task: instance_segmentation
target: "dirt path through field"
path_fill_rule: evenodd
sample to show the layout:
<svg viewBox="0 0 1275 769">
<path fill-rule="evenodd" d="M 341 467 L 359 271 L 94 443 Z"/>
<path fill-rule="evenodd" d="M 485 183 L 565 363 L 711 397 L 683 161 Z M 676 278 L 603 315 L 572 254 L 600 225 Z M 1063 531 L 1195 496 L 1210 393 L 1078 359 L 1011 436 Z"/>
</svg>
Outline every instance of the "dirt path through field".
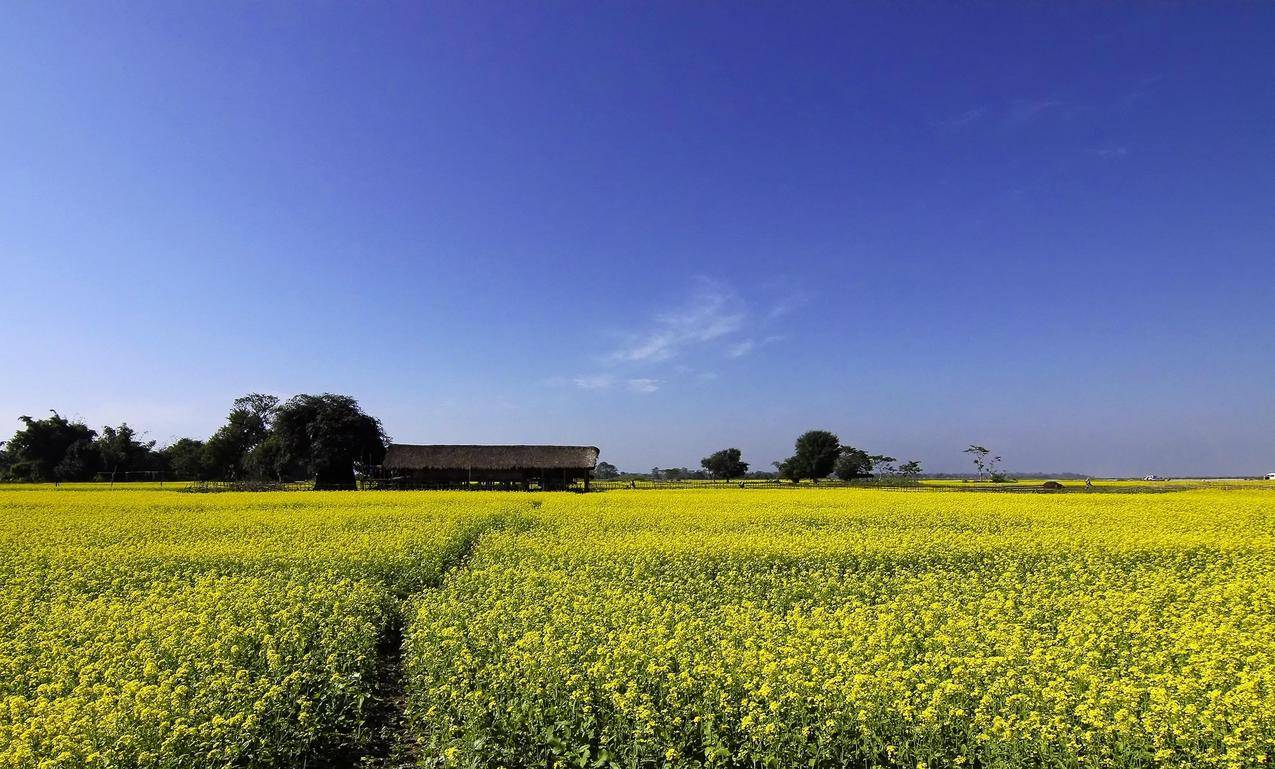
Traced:
<svg viewBox="0 0 1275 769">
<path fill-rule="evenodd" d="M 378 644 L 377 676 L 361 733 L 368 736 L 367 748 L 358 754 L 347 757 L 322 756 L 307 763 L 310 767 L 331 767 L 335 769 L 409 769 L 417 765 L 416 745 L 407 720 L 407 685 L 403 654 L 407 615 L 415 597 L 441 587 L 452 574 L 465 569 L 484 534 L 502 524 L 495 521 L 476 530 L 467 537 L 440 573 L 436 582 L 424 586 L 418 592 L 396 596 L 395 604 Z M 539 500 L 529 500 L 530 511 L 542 506 Z"/>
</svg>

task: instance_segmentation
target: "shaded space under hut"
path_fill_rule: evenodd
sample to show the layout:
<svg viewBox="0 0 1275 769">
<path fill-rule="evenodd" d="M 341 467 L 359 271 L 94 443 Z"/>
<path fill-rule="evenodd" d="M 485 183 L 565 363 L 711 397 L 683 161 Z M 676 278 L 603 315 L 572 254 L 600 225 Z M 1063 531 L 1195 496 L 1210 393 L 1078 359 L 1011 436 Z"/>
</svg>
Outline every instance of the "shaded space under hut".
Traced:
<svg viewBox="0 0 1275 769">
<path fill-rule="evenodd" d="M 380 488 L 429 489 L 573 490 L 587 490 L 599 456 L 599 448 L 590 446 L 526 445 L 432 445 L 390 444 L 381 466 L 381 478 L 368 480 L 370 484 Z"/>
</svg>

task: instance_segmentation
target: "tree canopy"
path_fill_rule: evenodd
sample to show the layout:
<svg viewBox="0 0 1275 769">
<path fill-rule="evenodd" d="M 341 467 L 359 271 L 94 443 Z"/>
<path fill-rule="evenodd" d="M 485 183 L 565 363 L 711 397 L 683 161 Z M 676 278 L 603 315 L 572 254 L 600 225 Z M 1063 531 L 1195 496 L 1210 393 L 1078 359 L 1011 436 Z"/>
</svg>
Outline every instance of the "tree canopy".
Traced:
<svg viewBox="0 0 1275 769">
<path fill-rule="evenodd" d="M 859 478 L 871 477 L 875 458 L 862 450 L 851 446 L 843 446 L 840 455 L 835 462 L 834 471 L 837 478 L 843 481 L 847 481 Z"/>
<path fill-rule="evenodd" d="M 922 473 L 921 463 L 917 460 L 911 460 L 899 466 L 898 471 L 900 475 L 906 479 L 914 479 Z"/>
<path fill-rule="evenodd" d="M 832 473 L 841 451 L 839 439 L 835 434 L 824 430 L 811 430 L 799 436 L 795 443 L 795 452 L 793 456 L 776 465 L 781 477 L 795 482 L 807 478 L 817 480 L 825 478 Z"/>
<path fill-rule="evenodd" d="M 103 427 L 100 434 L 80 422 L 68 420 L 53 410 L 48 418 L 20 417 L 23 425 L 10 440 L 0 445 L 0 478 L 34 482 L 90 480 L 96 473 L 109 473 L 112 480 L 121 474 L 141 470 L 164 471 L 177 478 L 201 480 L 283 480 L 313 477 L 321 488 L 353 488 L 355 463 L 380 464 L 388 441 L 379 421 L 363 412 L 355 399 L 340 394 L 299 395 L 282 403 L 276 396 L 254 393 L 235 399 L 225 422 L 206 442 L 184 437 L 159 450 L 127 423 Z"/>
<path fill-rule="evenodd" d="M 316 484 L 325 488 L 354 488 L 354 463 L 376 465 L 383 460 L 388 442 L 380 421 L 364 413 L 354 398 L 342 394 L 296 395 L 275 409 L 267 460 L 279 472 L 292 468 L 304 468 L 305 472 L 316 479 Z"/>
<path fill-rule="evenodd" d="M 211 475 L 209 465 L 206 459 L 205 443 L 196 439 L 186 438 L 181 438 L 160 451 L 170 472 L 177 478 L 196 480 L 206 480 Z"/>
<path fill-rule="evenodd" d="M 125 422 L 117 428 L 109 426 L 104 427 L 97 441 L 98 454 L 103 470 L 110 473 L 113 481 L 118 472 L 123 471 L 148 469 L 148 460 L 155 445 L 155 441 L 141 442 L 137 437 L 135 430 Z"/>
<path fill-rule="evenodd" d="M 96 436 L 96 432 L 80 422 L 67 420 L 55 411 L 51 411 L 52 416 L 42 419 L 36 419 L 24 415 L 19 418 L 23 425 L 6 444 L 9 465 L 9 474 L 16 479 L 34 482 L 43 482 L 61 479 L 57 471 L 72 445 L 84 442 L 76 451 L 77 461 L 81 461 Z M 72 469 L 68 466 L 63 468 L 64 472 Z M 87 470 L 91 474 L 96 468 Z"/>
<path fill-rule="evenodd" d="M 253 393 L 236 399 L 224 425 L 211 436 L 205 445 L 205 463 L 212 476 L 217 478 L 234 479 L 247 477 L 247 459 L 250 453 L 269 436 L 278 401 L 276 396 Z"/>
<path fill-rule="evenodd" d="M 729 480 L 733 478 L 741 477 L 748 471 L 749 463 L 741 461 L 742 452 L 737 448 L 726 448 L 701 459 L 701 466 L 715 478 Z"/>
<path fill-rule="evenodd" d="M 618 477 L 620 473 L 618 469 L 615 465 L 605 461 L 601 461 L 596 466 L 594 474 L 597 479 L 613 479 Z"/>
</svg>

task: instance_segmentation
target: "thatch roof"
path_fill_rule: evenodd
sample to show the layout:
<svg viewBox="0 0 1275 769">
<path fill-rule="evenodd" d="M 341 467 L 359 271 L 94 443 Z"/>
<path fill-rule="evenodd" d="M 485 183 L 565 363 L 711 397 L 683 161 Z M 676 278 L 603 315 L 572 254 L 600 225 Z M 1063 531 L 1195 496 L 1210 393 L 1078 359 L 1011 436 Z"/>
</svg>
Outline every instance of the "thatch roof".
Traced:
<svg viewBox="0 0 1275 769">
<path fill-rule="evenodd" d="M 428 445 L 390 444 L 382 465 L 387 468 L 409 470 L 444 469 L 484 469 L 501 470 L 524 469 L 571 469 L 596 467 L 600 449 L 590 446 L 511 445 Z"/>
</svg>

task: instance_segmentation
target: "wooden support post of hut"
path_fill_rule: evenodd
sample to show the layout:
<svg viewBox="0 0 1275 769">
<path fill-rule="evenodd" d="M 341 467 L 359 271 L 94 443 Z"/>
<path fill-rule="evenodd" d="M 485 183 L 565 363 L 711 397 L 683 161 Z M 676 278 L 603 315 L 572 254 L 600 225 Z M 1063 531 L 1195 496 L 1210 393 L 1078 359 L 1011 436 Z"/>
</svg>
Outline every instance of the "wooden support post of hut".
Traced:
<svg viewBox="0 0 1275 769">
<path fill-rule="evenodd" d="M 580 482 L 587 492 L 600 449 L 590 446 L 511 445 L 429 445 L 391 444 L 382 465 L 387 474 L 400 480 L 400 485 L 413 488 L 472 488 L 475 481 L 479 488 L 514 488 L 529 489 L 534 480 L 541 490 L 568 490 Z"/>
</svg>

